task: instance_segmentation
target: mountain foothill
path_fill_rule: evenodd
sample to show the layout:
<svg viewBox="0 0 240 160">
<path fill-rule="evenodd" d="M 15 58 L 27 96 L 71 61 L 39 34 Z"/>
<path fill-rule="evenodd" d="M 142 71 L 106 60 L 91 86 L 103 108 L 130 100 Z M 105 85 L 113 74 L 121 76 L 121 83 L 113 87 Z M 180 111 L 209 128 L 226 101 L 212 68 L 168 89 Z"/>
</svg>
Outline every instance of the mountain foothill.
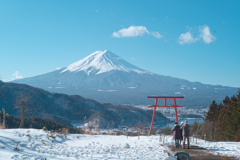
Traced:
<svg viewBox="0 0 240 160">
<path fill-rule="evenodd" d="M 149 125 L 152 114 L 152 111 L 148 111 L 137 108 L 131 106 L 121 105 L 103 104 L 96 101 L 92 99 L 87 99 L 78 95 L 69 95 L 58 93 L 51 93 L 42 89 L 23 84 L 7 83 L 0 81 L 0 107 L 5 108 L 5 112 L 10 115 L 20 117 L 21 113 L 21 101 L 24 101 L 25 111 L 25 117 L 29 117 L 33 116 L 40 117 L 46 119 L 52 119 L 60 123 L 68 126 L 77 125 L 82 125 L 83 123 L 87 123 L 91 126 L 94 126 L 96 128 L 117 128 L 121 125 L 129 126 L 141 124 Z M 163 124 L 169 121 L 166 117 L 164 117 L 160 112 L 156 112 L 156 120 Z"/>
</svg>

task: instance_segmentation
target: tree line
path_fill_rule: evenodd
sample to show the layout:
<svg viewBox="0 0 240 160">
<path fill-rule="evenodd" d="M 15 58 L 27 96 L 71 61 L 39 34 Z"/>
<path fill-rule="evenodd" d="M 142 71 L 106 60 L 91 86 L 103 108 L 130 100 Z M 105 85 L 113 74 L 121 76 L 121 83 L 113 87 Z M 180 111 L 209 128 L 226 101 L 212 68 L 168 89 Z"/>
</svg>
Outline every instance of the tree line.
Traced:
<svg viewBox="0 0 240 160">
<path fill-rule="evenodd" d="M 46 128 L 44 129 L 60 132 L 64 129 L 67 129 L 69 133 L 83 133 L 83 131 L 81 129 L 68 126 L 64 125 L 65 124 L 57 123 L 56 121 L 49 119 L 45 119 L 38 117 L 33 116 L 33 117 L 24 118 L 24 127 L 22 128 L 32 128 L 39 129 Z M 5 115 L 3 111 L 2 113 L 0 110 L 0 128 L 19 128 L 21 122 L 21 118 L 20 117 L 16 117 L 8 114 Z M 4 121 L 4 125 L 3 123 Z"/>
<path fill-rule="evenodd" d="M 192 126 L 192 133 L 198 135 L 200 135 L 203 139 L 203 136 L 206 136 L 206 139 L 212 141 L 234 141 L 239 142 L 240 140 L 240 89 L 235 97 L 235 95 L 234 95 L 230 98 L 226 95 L 225 99 L 219 104 L 218 105 L 214 99 L 212 103 L 210 106 L 208 111 L 205 115 L 205 118 L 203 123 L 194 123 Z"/>
</svg>

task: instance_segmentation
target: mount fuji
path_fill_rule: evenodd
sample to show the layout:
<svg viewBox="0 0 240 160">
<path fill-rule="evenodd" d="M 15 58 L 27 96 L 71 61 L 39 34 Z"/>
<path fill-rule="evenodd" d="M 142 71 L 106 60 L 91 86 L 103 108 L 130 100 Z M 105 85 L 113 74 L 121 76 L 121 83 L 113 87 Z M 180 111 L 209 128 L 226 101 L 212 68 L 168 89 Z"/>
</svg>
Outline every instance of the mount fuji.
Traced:
<svg viewBox="0 0 240 160">
<path fill-rule="evenodd" d="M 84 71 L 87 75 L 91 74 L 95 74 L 95 75 L 115 70 L 119 71 L 130 72 L 135 72 L 140 74 L 143 73 L 149 73 L 129 63 L 116 55 L 109 51 L 105 50 L 103 51 L 97 51 L 83 59 L 72 64 L 64 68 L 64 69 L 61 73 L 69 71 L 70 72 L 77 72 Z"/>
<path fill-rule="evenodd" d="M 214 99 L 218 102 L 224 99 L 226 95 L 232 96 L 237 93 L 237 88 L 228 87 L 219 85 L 215 85 L 203 84 L 199 82 L 192 82 L 182 79 L 155 74 L 144 70 L 131 64 L 108 50 L 97 51 L 86 57 L 76 62 L 58 70 L 37 76 L 14 81 L 14 82 L 26 84 L 53 92 L 57 92 L 69 94 L 77 94 L 87 98 L 91 98 L 103 103 L 123 104 L 140 105 L 154 104 L 153 100 L 148 100 L 147 96 L 153 95 L 170 96 L 184 96 L 185 98 L 178 104 L 183 105 L 186 107 L 201 107 L 199 106 L 208 107 Z"/>
</svg>

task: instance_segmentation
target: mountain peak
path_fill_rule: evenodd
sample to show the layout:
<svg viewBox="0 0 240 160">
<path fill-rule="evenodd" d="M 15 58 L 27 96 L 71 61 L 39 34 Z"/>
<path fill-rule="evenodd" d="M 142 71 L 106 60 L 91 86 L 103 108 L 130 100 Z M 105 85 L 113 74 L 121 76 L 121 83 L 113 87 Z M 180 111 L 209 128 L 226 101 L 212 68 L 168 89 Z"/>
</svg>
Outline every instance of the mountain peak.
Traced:
<svg viewBox="0 0 240 160">
<path fill-rule="evenodd" d="M 85 58 L 93 56 L 99 56 L 108 55 L 106 54 L 111 55 L 116 55 L 111 52 L 112 51 L 106 50 L 98 50 L 100 51 L 96 51 Z"/>
<path fill-rule="evenodd" d="M 73 72 L 78 72 L 83 71 L 88 75 L 92 73 L 95 74 L 100 74 L 106 72 L 113 71 L 111 70 L 116 70 L 128 72 L 136 72 L 140 74 L 145 73 L 150 73 L 131 64 L 124 60 L 120 57 L 108 50 L 103 50 L 105 51 L 97 51 L 82 59 L 64 68 L 61 73 L 68 71 Z"/>
</svg>

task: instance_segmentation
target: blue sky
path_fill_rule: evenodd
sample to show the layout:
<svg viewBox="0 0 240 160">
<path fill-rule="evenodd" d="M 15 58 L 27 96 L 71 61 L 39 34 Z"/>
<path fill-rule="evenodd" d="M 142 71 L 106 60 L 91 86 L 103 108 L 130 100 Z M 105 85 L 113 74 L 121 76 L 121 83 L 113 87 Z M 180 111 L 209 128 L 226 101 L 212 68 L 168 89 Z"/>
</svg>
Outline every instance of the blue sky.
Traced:
<svg viewBox="0 0 240 160">
<path fill-rule="evenodd" d="M 4 0 L 0 0 L 0 79 L 7 81 L 18 78 L 25 78 L 49 72 L 68 65 L 81 59 L 98 50 L 109 50 L 133 64 L 141 68 L 161 75 L 165 75 L 208 84 L 240 87 L 240 47 L 239 43 L 240 31 L 240 1 L 221 1 L 217 0 L 189 1 L 146 1 L 123 0 L 85 1 L 73 0 L 69 1 L 65 0 L 44 0 L 38 1 L 26 0 L 20 1 Z"/>
</svg>

